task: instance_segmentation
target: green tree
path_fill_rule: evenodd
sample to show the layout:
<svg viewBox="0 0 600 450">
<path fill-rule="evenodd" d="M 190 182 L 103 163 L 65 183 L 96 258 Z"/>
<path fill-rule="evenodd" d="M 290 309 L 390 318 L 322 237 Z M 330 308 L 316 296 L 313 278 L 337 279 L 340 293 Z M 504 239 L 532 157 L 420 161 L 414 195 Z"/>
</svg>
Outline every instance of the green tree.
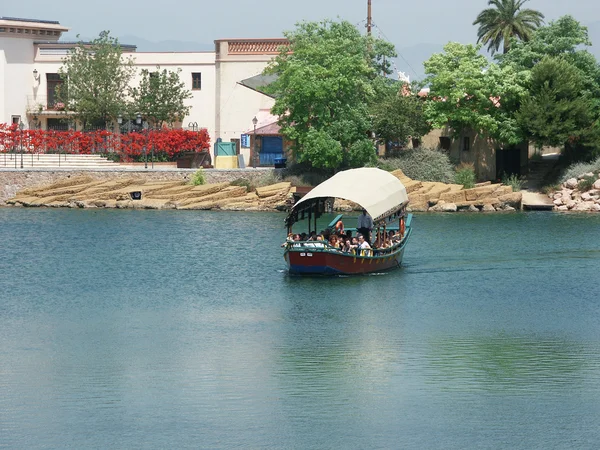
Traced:
<svg viewBox="0 0 600 450">
<path fill-rule="evenodd" d="M 599 131 L 600 115 L 600 66 L 593 55 L 585 48 L 591 45 L 587 29 L 571 16 L 564 16 L 537 29 L 529 42 L 516 42 L 509 53 L 496 57 L 502 67 L 509 67 L 518 74 L 518 80 L 529 93 L 523 106 L 517 105 L 515 111 L 520 109 L 520 123 L 527 135 L 538 145 L 565 145 L 569 151 L 568 160 L 588 159 L 597 154 L 600 144 Z M 561 81 L 575 84 L 573 88 L 555 85 Z M 564 115 L 566 120 L 562 123 L 557 122 L 559 115 Z M 538 108 L 535 102 L 542 102 L 547 108 Z M 559 68 L 564 68 L 565 74 L 558 73 Z M 534 110 L 538 110 L 539 116 L 534 118 Z M 551 123 L 544 124 L 543 119 L 547 120 Z M 587 119 L 581 117 L 585 110 L 585 115 Z"/>
<path fill-rule="evenodd" d="M 278 116 L 282 134 L 293 143 L 293 149 L 298 160 L 310 162 L 314 167 L 334 169 L 344 165 L 359 166 L 371 161 L 375 156 L 375 148 L 371 138 L 372 126 L 370 114 L 370 105 L 375 99 L 382 75 L 389 73 L 389 60 L 395 56 L 392 45 L 368 36 L 362 36 L 355 26 L 346 21 L 338 22 L 328 20 L 321 22 L 305 22 L 298 24 L 295 30 L 284 33 L 291 45 L 282 50 L 264 73 L 278 75 L 268 89 L 277 98 L 271 112 Z"/>
<path fill-rule="evenodd" d="M 65 104 L 67 110 L 72 111 L 75 115 L 84 125 L 95 124 L 104 126 L 114 121 L 126 107 L 126 96 L 130 81 L 134 73 L 133 60 L 129 58 L 122 58 L 122 50 L 117 39 L 110 36 L 109 31 L 104 31 L 94 40 L 88 44 L 80 42 L 72 49 L 64 60 L 59 72 L 64 82 L 58 95 Z"/>
<path fill-rule="evenodd" d="M 528 138 L 538 147 L 547 146 L 563 146 L 568 140 L 575 141 L 588 141 L 593 135 L 594 112 L 592 103 L 588 95 L 582 95 L 583 81 L 580 71 L 570 63 L 562 58 L 552 57 L 546 57 L 536 64 L 532 70 L 528 91 L 523 98 L 520 108 L 516 113 L 516 119 Z"/>
<path fill-rule="evenodd" d="M 385 95 L 373 105 L 372 111 L 373 125 L 373 130 L 381 142 L 396 142 L 405 143 L 411 138 L 420 138 L 431 129 L 429 124 L 425 118 L 424 111 L 425 101 L 421 99 L 405 84 L 399 91 L 397 84 L 391 89 L 389 89 Z"/>
<path fill-rule="evenodd" d="M 525 90 L 518 82 L 518 75 L 510 66 L 502 67 L 491 63 L 479 52 L 480 46 L 466 45 L 455 43 L 449 43 L 444 48 L 444 52 L 432 56 L 424 65 L 427 77 L 425 81 L 430 85 L 430 94 L 425 106 L 425 116 L 434 128 L 443 128 L 448 126 L 459 136 L 468 130 L 483 132 L 504 144 L 516 144 L 523 139 L 513 114 Z"/>
<path fill-rule="evenodd" d="M 494 6 L 480 12 L 473 24 L 479 26 L 478 31 L 478 42 L 488 46 L 488 50 L 493 54 L 499 50 L 503 43 L 503 52 L 507 53 L 510 48 L 510 43 L 512 38 L 517 38 L 523 41 L 529 40 L 536 28 L 540 26 L 543 22 L 544 16 L 541 12 L 530 9 L 521 9 L 523 5 L 527 0 L 489 0 L 487 5 Z"/>
<path fill-rule="evenodd" d="M 151 72 L 144 68 L 141 72 L 141 78 L 139 86 L 130 89 L 130 95 L 132 99 L 131 112 L 140 114 L 155 126 L 161 126 L 165 123 L 171 123 L 183 120 L 184 117 L 189 114 L 190 106 L 185 106 L 185 100 L 192 97 L 191 92 L 185 87 L 185 83 L 181 81 L 179 74 L 181 70 L 175 71 L 161 70 L 158 65 L 156 72 Z"/>
</svg>

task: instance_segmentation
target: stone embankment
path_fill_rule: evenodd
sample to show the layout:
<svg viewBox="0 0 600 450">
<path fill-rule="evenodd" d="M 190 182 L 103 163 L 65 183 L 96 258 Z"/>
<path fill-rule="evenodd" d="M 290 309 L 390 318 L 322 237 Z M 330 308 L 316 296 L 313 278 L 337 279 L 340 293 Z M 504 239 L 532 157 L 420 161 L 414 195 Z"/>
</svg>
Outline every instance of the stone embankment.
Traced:
<svg viewBox="0 0 600 450">
<path fill-rule="evenodd" d="M 521 209 L 522 196 L 521 192 L 513 192 L 510 186 L 488 182 L 477 184 L 474 188 L 464 189 L 462 185 L 419 181 L 410 179 L 400 169 L 392 172 L 405 186 L 410 200 L 409 209 L 414 212 L 448 212 L 465 211 L 474 212 L 513 211 Z"/>
<path fill-rule="evenodd" d="M 16 206 L 37 207 L 102 208 L 167 209 L 194 210 L 229 210 L 264 211 L 287 210 L 293 202 L 293 194 L 295 190 L 288 181 L 258 188 L 250 193 L 246 186 L 236 186 L 226 182 L 194 186 L 184 181 L 154 181 L 139 177 L 125 177 L 109 180 L 97 179 L 90 176 L 80 176 L 64 179 L 44 187 L 30 188 L 18 192 L 16 196 L 8 200 L 7 204 Z"/>
<path fill-rule="evenodd" d="M 556 192 L 550 193 L 549 196 L 553 201 L 554 205 L 554 210 L 559 211 L 600 212 L 600 183 L 599 174 L 590 173 L 583 174 L 577 178 L 571 178 L 561 185 L 561 190 Z"/>
<path fill-rule="evenodd" d="M 20 190 L 5 202 L 10 205 L 32 207 L 111 208 L 203 210 L 286 211 L 293 205 L 295 189 L 288 181 L 249 190 L 247 181 L 241 185 L 227 181 L 197 186 L 190 185 L 186 179 L 169 180 L 152 178 L 141 174 L 131 175 L 122 174 L 116 178 L 97 177 L 90 174 L 62 178 L 44 186 L 34 186 Z M 458 211 L 513 211 L 521 208 L 521 193 L 513 193 L 509 186 L 487 183 L 483 183 L 472 189 L 463 189 L 462 185 L 415 181 L 405 176 L 401 170 L 391 172 L 402 181 L 408 191 L 411 211 L 451 212 Z M 345 212 L 360 209 L 358 205 L 342 200 L 336 200 L 334 210 Z"/>
</svg>

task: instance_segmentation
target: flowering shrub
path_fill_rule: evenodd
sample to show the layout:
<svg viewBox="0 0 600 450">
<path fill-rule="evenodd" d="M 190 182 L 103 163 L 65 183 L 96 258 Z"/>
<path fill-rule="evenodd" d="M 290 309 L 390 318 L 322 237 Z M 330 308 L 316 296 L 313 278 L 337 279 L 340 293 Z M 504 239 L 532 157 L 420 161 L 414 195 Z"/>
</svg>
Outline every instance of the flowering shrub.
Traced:
<svg viewBox="0 0 600 450">
<path fill-rule="evenodd" d="M 0 124 L 0 152 L 20 151 L 22 146 L 26 153 L 62 153 L 85 154 L 95 153 L 118 154 L 123 160 L 130 160 L 142 155 L 144 146 L 148 152 L 153 148 L 155 154 L 169 160 L 177 159 L 182 152 L 199 152 L 210 149 L 210 139 L 206 129 L 202 129 L 197 132 L 178 129 L 151 130 L 143 132 L 132 132 L 125 134 L 114 133 L 104 130 L 88 132 L 69 130 L 65 131 L 43 130 L 19 130 L 18 124 Z"/>
</svg>

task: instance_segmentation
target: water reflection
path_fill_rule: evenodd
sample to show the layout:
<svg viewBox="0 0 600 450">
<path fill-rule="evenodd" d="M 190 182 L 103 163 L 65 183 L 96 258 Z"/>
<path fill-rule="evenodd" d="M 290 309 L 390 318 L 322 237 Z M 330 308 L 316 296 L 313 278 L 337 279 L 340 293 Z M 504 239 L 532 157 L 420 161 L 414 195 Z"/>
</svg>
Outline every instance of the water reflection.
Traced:
<svg viewBox="0 0 600 450">
<path fill-rule="evenodd" d="M 439 338 L 428 342 L 427 350 L 428 370 L 426 382 L 443 390 L 480 390 L 492 392 L 501 392 L 512 391 L 527 392 L 593 389 L 599 390 L 600 382 L 596 376 L 600 369 L 599 347 L 597 343 L 592 344 L 557 338 L 525 335 L 519 336 L 500 335 L 493 336 L 476 336 L 465 338 Z"/>
</svg>

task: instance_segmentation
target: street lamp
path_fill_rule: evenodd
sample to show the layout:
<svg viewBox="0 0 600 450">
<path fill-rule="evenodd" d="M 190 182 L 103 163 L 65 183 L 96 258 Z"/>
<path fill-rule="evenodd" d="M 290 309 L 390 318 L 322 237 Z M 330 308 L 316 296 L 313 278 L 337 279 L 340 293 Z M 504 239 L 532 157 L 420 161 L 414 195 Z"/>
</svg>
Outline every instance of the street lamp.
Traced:
<svg viewBox="0 0 600 450">
<path fill-rule="evenodd" d="M 258 122 L 258 120 L 255 116 L 252 120 L 252 121 L 254 128 L 253 139 L 253 143 L 252 162 L 253 168 L 256 168 L 256 155 L 257 151 L 256 138 L 256 126 Z"/>
<path fill-rule="evenodd" d="M 23 143 L 23 135 L 24 123 L 21 121 L 19 122 L 20 136 L 21 153 L 20 168 L 23 169 L 23 150 L 24 152 Z"/>
<path fill-rule="evenodd" d="M 119 114 L 117 118 L 117 122 L 119 126 L 121 126 L 123 121 L 123 118 L 121 114 Z"/>
</svg>

